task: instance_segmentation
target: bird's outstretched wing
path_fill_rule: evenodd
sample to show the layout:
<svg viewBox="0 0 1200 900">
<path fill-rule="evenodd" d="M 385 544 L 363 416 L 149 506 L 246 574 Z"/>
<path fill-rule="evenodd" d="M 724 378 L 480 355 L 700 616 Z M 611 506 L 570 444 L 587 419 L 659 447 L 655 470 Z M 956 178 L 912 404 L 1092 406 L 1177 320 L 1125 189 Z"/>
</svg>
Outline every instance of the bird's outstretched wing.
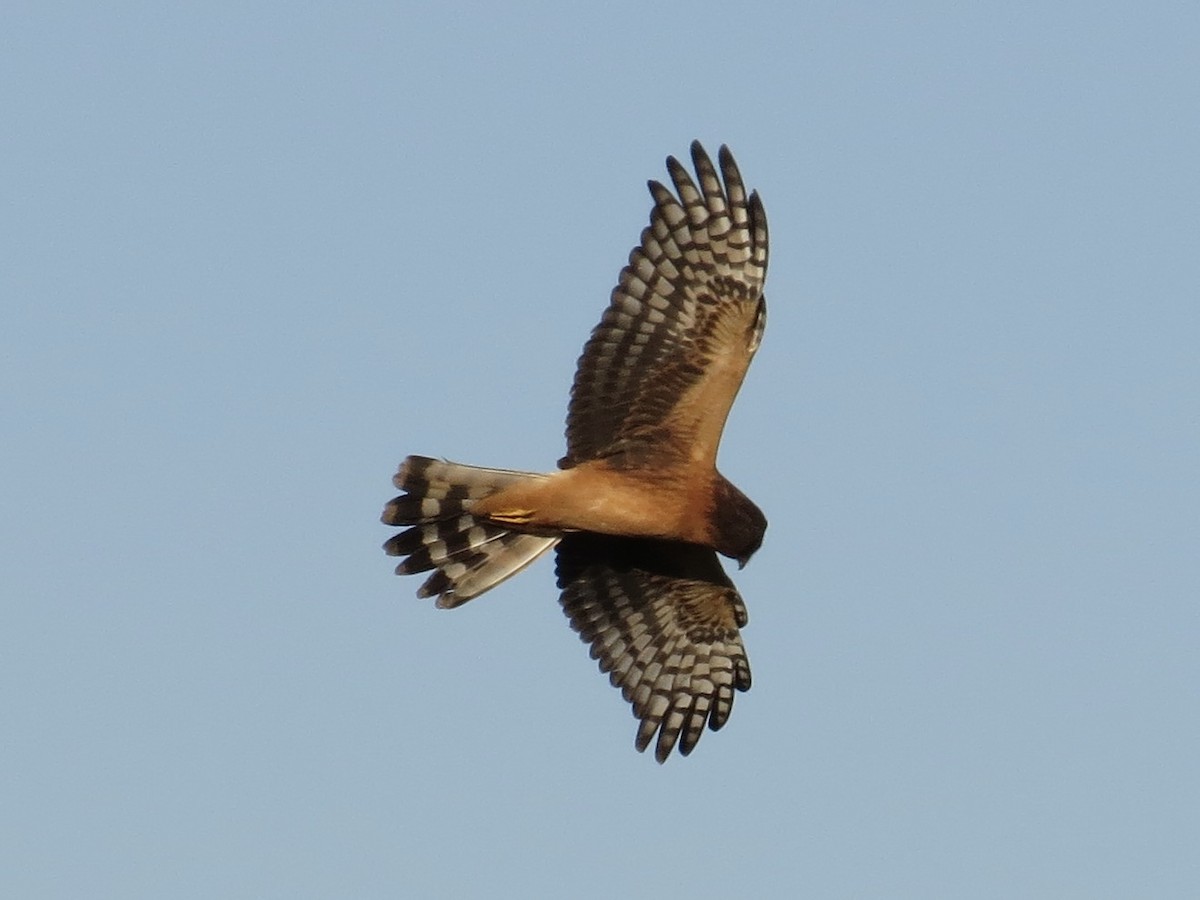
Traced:
<svg viewBox="0 0 1200 900">
<path fill-rule="evenodd" d="M 568 455 L 559 463 L 565 468 L 597 457 L 618 460 L 623 453 L 685 455 L 694 461 L 713 462 L 727 415 L 761 338 L 765 322 L 763 288 L 769 252 L 766 217 L 757 193 L 747 193 L 738 168 L 726 146 L 718 154 L 719 172 L 697 141 L 691 149 L 698 184 L 673 156 L 666 161 L 676 193 L 655 180 L 648 184 L 655 204 L 639 245 L 632 251 L 602 319 L 585 346 L 572 389 L 567 424 Z"/>
<path fill-rule="evenodd" d="M 748 620 L 743 602 L 711 549 L 677 542 L 576 533 L 565 536 L 557 548 L 557 572 L 562 604 L 575 630 L 591 647 L 591 654 L 630 703 L 640 723 L 636 739 L 637 750 L 644 750 L 655 738 L 655 758 L 662 763 L 676 745 L 683 756 L 691 752 L 706 726 L 718 730 L 729 717 L 735 692 L 750 688 L 750 669 L 739 630 Z"/>
</svg>

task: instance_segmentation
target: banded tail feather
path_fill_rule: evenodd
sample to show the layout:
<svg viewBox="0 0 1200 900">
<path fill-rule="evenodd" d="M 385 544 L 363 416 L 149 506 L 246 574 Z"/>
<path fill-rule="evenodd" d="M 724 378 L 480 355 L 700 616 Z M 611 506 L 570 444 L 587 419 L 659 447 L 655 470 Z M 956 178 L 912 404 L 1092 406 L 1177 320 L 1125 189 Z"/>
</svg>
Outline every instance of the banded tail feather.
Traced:
<svg viewBox="0 0 1200 900">
<path fill-rule="evenodd" d="M 416 455 L 407 457 L 392 480 L 397 488 L 406 492 L 387 503 L 381 518 L 386 525 L 413 526 L 387 540 L 383 546 L 388 555 L 406 557 L 396 568 L 397 575 L 434 571 L 417 592 L 419 597 L 435 597 L 438 608 L 455 608 L 516 574 L 558 543 L 561 537 L 524 534 L 472 516 L 469 511 L 475 502 L 521 480 L 547 477 L 541 474 L 470 466 Z"/>
</svg>

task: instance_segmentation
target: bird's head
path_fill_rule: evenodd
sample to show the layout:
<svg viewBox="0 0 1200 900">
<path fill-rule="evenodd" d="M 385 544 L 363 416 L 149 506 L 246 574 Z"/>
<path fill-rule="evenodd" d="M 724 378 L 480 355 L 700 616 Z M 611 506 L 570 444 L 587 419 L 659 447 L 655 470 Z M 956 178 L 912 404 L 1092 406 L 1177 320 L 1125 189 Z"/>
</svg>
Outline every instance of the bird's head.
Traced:
<svg viewBox="0 0 1200 900">
<path fill-rule="evenodd" d="M 767 526 L 767 520 L 761 509 L 722 476 L 718 475 L 718 483 L 714 498 L 716 505 L 714 512 L 714 520 L 716 528 L 716 549 L 722 554 L 738 561 L 739 569 L 743 567 L 761 546 Z"/>
</svg>

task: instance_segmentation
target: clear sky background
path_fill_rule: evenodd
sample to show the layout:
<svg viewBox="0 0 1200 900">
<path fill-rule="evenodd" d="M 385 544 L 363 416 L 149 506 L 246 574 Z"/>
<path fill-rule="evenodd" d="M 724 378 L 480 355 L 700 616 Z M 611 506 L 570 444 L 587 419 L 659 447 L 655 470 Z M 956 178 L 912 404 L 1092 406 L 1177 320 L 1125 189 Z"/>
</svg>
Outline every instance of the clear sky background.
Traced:
<svg viewBox="0 0 1200 900">
<path fill-rule="evenodd" d="M 0 16 L 0 347 L 2 614 L 0 625 L 0 894 L 12 898 L 765 897 L 1198 897 L 1200 884 L 1200 8 L 1193 3 L 799 4 L 12 4 Z M 726 431 L 721 467 L 771 518 L 764 549 L 736 579 L 751 614 L 745 636 L 756 681 L 723 730 L 663 767 L 633 749 L 634 719 L 561 615 L 549 559 L 458 611 L 439 612 L 392 572 L 378 518 L 398 461 L 409 452 L 527 470 L 554 466 L 574 363 L 650 210 L 644 183 L 693 140 L 730 145 L 771 219 L 770 326 Z"/>
</svg>

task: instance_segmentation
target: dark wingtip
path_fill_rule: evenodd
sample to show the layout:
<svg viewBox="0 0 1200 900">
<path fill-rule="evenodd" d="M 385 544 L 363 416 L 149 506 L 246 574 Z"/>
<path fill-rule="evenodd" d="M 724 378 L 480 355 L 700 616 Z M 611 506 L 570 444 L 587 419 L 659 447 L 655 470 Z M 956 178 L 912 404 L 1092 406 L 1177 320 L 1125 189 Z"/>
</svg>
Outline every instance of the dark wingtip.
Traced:
<svg viewBox="0 0 1200 900">
<path fill-rule="evenodd" d="M 763 229 L 765 235 L 766 230 L 766 221 L 765 210 L 759 194 L 757 190 L 752 190 L 749 197 L 749 206 L 752 217 L 752 222 L 757 226 Z"/>
<path fill-rule="evenodd" d="M 686 168 L 674 155 L 667 156 L 666 163 L 667 170 L 676 186 L 681 178 L 691 180 Z"/>
</svg>

